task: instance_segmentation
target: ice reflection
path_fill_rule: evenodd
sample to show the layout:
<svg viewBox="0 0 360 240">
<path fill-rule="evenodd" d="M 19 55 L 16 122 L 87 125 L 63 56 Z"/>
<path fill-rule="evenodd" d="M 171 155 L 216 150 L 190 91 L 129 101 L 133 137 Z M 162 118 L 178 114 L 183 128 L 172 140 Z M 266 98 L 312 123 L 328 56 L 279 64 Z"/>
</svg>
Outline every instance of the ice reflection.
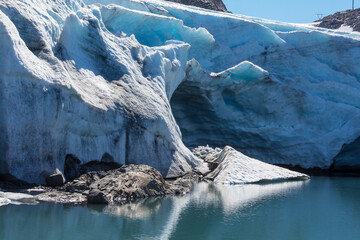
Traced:
<svg viewBox="0 0 360 240">
<path fill-rule="evenodd" d="M 222 205 L 225 214 L 230 214 L 242 208 L 249 206 L 262 199 L 274 197 L 281 195 L 287 194 L 298 190 L 310 181 L 302 181 L 284 182 L 269 184 L 246 184 L 233 186 L 223 185 L 215 185 L 211 184 L 201 183 L 195 186 L 192 196 L 193 200 L 199 204 L 203 204 L 208 205 L 211 203 L 218 203 Z"/>
<path fill-rule="evenodd" d="M 178 223 L 180 219 L 181 213 L 188 207 L 191 200 L 192 200 L 191 195 L 187 195 L 187 196 L 180 198 L 174 198 L 173 200 L 172 209 L 170 213 L 168 222 L 167 223 L 163 229 L 161 234 L 158 239 L 164 240 L 169 239 L 174 230 L 175 230 Z"/>
<path fill-rule="evenodd" d="M 298 190 L 309 181 L 295 181 L 293 182 L 284 182 L 269 184 L 247 184 L 234 186 L 210 184 L 208 183 L 200 183 L 194 186 L 193 191 L 188 195 L 182 198 L 178 198 L 172 199 L 173 205 L 169 219 L 162 233 L 159 237 L 159 239 L 169 239 L 181 219 L 181 213 L 185 211 L 187 207 L 191 206 L 191 204 L 201 205 L 201 207 L 206 207 L 214 204 L 223 206 L 225 216 L 231 214 L 248 205 L 267 197 L 275 197 L 282 194 L 286 194 Z"/>
<path fill-rule="evenodd" d="M 266 198 L 276 197 L 280 195 L 285 195 L 300 189 L 311 180 L 305 181 L 297 181 L 283 182 L 268 184 L 254 184 L 232 185 L 220 185 L 205 183 L 206 182 L 196 184 L 190 194 L 182 197 L 169 198 L 172 206 L 169 215 L 169 220 L 164 230 L 164 235 L 168 235 L 176 221 L 178 221 L 179 217 L 189 204 L 195 204 L 204 207 L 211 205 L 221 205 L 225 214 L 230 214 L 255 203 L 256 202 Z M 122 205 L 112 205 L 106 206 L 100 205 L 88 205 L 89 209 L 94 213 L 102 213 L 113 216 L 124 217 L 135 219 L 143 219 L 155 214 L 159 211 L 165 199 L 163 198 L 150 198 Z"/>
<path fill-rule="evenodd" d="M 205 209 L 210 206 L 222 207 L 224 215 L 230 215 L 263 199 L 279 197 L 281 195 L 287 195 L 301 189 L 309 181 L 295 181 L 293 182 L 285 182 L 269 184 L 251 184 L 232 186 L 218 185 L 203 183 L 195 185 L 191 193 L 185 196 L 166 199 L 149 199 L 127 204 L 120 206 L 107 206 L 102 209 L 97 209 L 93 206 L 91 207 L 92 211 L 101 212 L 108 215 L 136 219 L 145 219 L 151 217 L 160 221 L 162 226 L 154 237 L 146 236 L 146 239 L 169 239 L 176 230 L 178 225 L 181 220 L 181 216 L 189 206 L 196 206 Z M 166 202 L 166 207 L 161 206 Z"/>
</svg>

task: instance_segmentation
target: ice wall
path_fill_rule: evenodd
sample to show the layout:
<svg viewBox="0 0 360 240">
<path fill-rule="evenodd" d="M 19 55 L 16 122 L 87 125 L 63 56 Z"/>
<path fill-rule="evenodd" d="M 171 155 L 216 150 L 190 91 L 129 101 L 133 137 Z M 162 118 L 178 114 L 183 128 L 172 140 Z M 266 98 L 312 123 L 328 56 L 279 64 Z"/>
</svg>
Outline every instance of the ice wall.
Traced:
<svg viewBox="0 0 360 240">
<path fill-rule="evenodd" d="M 175 176 L 180 175 L 201 164 L 182 143 L 180 131 L 171 113 L 170 106 L 167 96 L 167 89 L 171 89 L 171 84 L 180 83 L 185 75 L 183 67 L 186 63 L 188 48 L 186 44 L 169 44 L 155 49 L 143 46 L 133 37 L 118 37 L 109 32 L 102 21 L 100 11 L 96 6 L 86 7 L 82 2 L 70 1 L 37 1 L 4 1 L 0 3 L 0 36 L 1 121 L 1 172 L 9 172 L 24 180 L 39 182 L 45 176 L 56 168 L 63 169 L 66 155 L 73 154 L 83 161 L 100 160 L 105 153 L 110 154 L 116 162 L 123 164 L 131 163 L 148 164 L 158 169 L 166 176 Z"/>
<path fill-rule="evenodd" d="M 129 26 L 125 20 L 115 25 L 124 30 L 126 34 L 135 34 L 141 43 L 151 46 L 156 46 L 174 40 L 188 42 L 191 46 L 189 56 L 196 60 L 188 62 L 186 79 L 177 89 L 172 97 L 172 108 L 183 135 L 183 140 L 188 147 L 209 144 L 216 146 L 232 145 L 246 154 L 268 162 L 302 166 L 306 168 L 317 167 L 327 168 L 334 164 L 335 158 L 343 147 L 355 141 L 359 136 L 359 93 L 360 63 L 358 57 L 360 53 L 360 35 L 355 33 L 346 33 L 321 29 L 308 25 L 291 24 L 231 14 L 219 13 L 155 1 L 133 1 L 127 2 L 144 4 L 147 8 L 136 8 L 136 14 L 143 17 L 135 17 L 134 11 L 127 11 L 128 16 L 136 20 Z M 337 165 L 358 165 L 357 154 L 351 160 L 338 157 Z M 153 33 L 160 38 L 142 38 L 145 32 Z M 167 30 L 159 32 L 160 26 Z M 106 8 L 119 8 L 113 5 Z"/>
<path fill-rule="evenodd" d="M 233 14 L 223 13 L 156 0 L 29 0 L 5 1 L 0 2 L 0 131 L 0 172 L 9 172 L 27 181 L 40 181 L 45 172 L 51 172 L 56 168 L 63 169 L 66 154 L 74 154 L 84 162 L 101 159 L 108 152 L 118 163 L 145 163 L 157 168 L 166 176 L 180 175 L 194 167 L 202 168 L 202 163 L 191 154 L 182 141 L 188 146 L 207 145 L 220 146 L 231 145 L 248 155 L 264 161 L 309 167 L 330 167 L 338 155 L 337 165 L 359 165 L 356 154 L 349 159 L 345 153 L 356 148 L 360 130 L 359 123 L 360 35 L 321 29 L 308 25 L 287 24 Z"/>
</svg>

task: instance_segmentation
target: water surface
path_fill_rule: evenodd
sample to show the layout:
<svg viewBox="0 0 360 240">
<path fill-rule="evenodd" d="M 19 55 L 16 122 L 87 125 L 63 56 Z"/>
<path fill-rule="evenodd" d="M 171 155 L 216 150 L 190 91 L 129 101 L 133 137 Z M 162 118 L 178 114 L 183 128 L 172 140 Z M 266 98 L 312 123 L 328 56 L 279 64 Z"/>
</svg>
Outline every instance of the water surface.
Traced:
<svg viewBox="0 0 360 240">
<path fill-rule="evenodd" d="M 35 206 L 20 205 L 20 206 L 11 205 L 0 207 L 0 240 L 43 239 L 49 240 L 76 239 L 198 239 L 262 239 L 270 240 L 289 239 L 295 240 L 300 239 L 355 240 L 360 239 L 360 178 L 338 178 L 314 177 L 309 181 L 291 182 L 260 185 L 220 186 L 204 183 L 196 185 L 191 193 L 183 197 L 150 199 L 121 206 L 72 206 L 56 204 L 42 203 Z"/>
</svg>

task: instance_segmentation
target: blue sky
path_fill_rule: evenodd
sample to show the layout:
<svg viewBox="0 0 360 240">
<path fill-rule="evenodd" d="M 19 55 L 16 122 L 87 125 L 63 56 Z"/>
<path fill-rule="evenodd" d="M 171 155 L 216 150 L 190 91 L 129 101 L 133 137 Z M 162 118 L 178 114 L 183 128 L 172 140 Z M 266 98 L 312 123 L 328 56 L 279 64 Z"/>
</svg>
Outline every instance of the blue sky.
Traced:
<svg viewBox="0 0 360 240">
<path fill-rule="evenodd" d="M 352 0 L 223 0 L 228 9 L 229 10 L 235 13 L 268 19 L 297 23 L 308 23 L 317 20 L 317 14 L 320 13 L 327 15 L 340 11 L 350 9 L 352 5 Z M 360 7 L 360 0 L 355 0 L 355 8 Z"/>
</svg>

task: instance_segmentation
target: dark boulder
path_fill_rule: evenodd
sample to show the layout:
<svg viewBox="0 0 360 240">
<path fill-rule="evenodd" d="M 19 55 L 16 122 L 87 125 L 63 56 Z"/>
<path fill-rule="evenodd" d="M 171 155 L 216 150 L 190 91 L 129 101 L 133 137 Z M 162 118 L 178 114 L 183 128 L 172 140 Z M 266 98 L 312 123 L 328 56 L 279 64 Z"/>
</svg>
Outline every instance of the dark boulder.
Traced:
<svg viewBox="0 0 360 240">
<path fill-rule="evenodd" d="M 46 182 L 47 186 L 54 187 L 59 187 L 64 185 L 65 183 L 65 179 L 62 173 L 61 173 L 57 168 L 55 173 L 51 175 L 46 178 Z"/>
</svg>

